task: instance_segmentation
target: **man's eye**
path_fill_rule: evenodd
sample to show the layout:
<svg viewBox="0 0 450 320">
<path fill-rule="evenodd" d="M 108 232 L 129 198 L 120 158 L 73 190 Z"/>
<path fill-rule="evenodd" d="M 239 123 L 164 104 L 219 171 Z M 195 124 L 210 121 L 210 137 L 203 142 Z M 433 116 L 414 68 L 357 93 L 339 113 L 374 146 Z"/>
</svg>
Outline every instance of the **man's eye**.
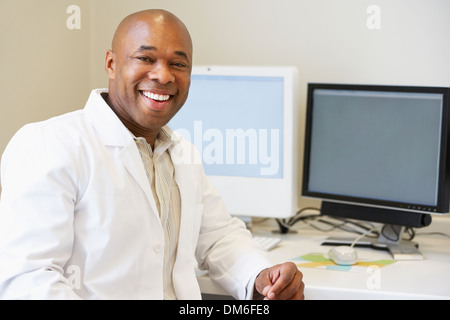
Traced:
<svg viewBox="0 0 450 320">
<path fill-rule="evenodd" d="M 152 60 L 148 57 L 140 57 L 136 58 L 138 59 L 145 62 L 152 62 Z"/>
<path fill-rule="evenodd" d="M 174 63 L 173 65 L 176 67 L 183 68 L 187 67 L 186 64 L 182 63 Z"/>
</svg>

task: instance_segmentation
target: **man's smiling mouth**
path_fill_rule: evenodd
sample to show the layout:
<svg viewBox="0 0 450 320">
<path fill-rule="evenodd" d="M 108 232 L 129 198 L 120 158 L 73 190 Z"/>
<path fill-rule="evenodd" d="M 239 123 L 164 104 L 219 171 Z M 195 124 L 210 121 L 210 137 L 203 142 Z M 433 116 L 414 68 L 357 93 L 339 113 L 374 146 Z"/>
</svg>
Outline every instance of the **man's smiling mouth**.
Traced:
<svg viewBox="0 0 450 320">
<path fill-rule="evenodd" d="M 169 100 L 171 96 L 169 95 L 162 94 L 158 94 L 148 91 L 141 91 L 144 96 L 148 98 L 159 102 L 163 102 Z"/>
</svg>

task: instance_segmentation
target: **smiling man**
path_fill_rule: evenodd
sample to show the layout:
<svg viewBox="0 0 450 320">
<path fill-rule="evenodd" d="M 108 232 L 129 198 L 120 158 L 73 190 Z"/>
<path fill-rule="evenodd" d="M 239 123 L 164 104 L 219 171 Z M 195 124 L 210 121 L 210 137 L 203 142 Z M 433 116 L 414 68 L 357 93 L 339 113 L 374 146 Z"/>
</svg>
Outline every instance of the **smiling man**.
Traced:
<svg viewBox="0 0 450 320">
<path fill-rule="evenodd" d="M 186 163 L 184 155 L 196 153 L 192 145 L 165 126 L 184 104 L 188 96 L 192 63 L 192 42 L 188 31 L 182 22 L 170 12 L 159 10 L 146 10 L 129 15 L 120 24 L 113 38 L 112 47 L 106 54 L 105 66 L 109 79 L 109 88 L 93 90 L 84 109 L 37 123 L 26 125 L 16 133 L 3 154 L 1 172 L 2 194 L 0 205 L 0 297 L 7 299 L 197 299 L 201 296 L 195 273 L 195 266 L 209 270 L 210 277 L 236 298 L 303 299 L 302 275 L 293 263 L 271 266 L 258 249 L 242 222 L 230 216 L 220 197 L 210 185 L 199 162 Z"/>
</svg>

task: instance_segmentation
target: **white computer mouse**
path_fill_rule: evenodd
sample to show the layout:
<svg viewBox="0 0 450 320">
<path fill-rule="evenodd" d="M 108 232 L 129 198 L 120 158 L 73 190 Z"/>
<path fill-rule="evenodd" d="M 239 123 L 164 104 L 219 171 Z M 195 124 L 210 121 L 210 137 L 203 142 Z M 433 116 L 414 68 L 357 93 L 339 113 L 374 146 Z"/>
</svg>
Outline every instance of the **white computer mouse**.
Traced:
<svg viewBox="0 0 450 320">
<path fill-rule="evenodd" d="M 329 250 L 328 254 L 330 259 L 334 261 L 335 263 L 339 265 L 343 265 L 347 266 L 356 264 L 358 259 L 356 250 L 352 247 L 348 246 L 339 246 L 333 248 Z"/>
</svg>

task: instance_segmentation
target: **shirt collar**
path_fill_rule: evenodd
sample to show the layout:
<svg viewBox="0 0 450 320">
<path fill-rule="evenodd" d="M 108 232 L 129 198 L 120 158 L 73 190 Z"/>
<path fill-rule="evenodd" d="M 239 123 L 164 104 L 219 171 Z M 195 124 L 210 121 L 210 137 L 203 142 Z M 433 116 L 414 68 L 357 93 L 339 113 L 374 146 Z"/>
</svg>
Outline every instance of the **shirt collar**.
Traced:
<svg viewBox="0 0 450 320">
<path fill-rule="evenodd" d="M 173 132 L 167 125 L 163 127 L 162 127 L 156 139 L 155 143 L 155 147 L 152 153 L 161 154 L 167 150 L 175 141 L 172 137 Z M 147 143 L 144 137 L 136 137 L 130 130 L 130 133 L 136 142 L 137 140 L 142 141 L 146 143 Z"/>
</svg>

